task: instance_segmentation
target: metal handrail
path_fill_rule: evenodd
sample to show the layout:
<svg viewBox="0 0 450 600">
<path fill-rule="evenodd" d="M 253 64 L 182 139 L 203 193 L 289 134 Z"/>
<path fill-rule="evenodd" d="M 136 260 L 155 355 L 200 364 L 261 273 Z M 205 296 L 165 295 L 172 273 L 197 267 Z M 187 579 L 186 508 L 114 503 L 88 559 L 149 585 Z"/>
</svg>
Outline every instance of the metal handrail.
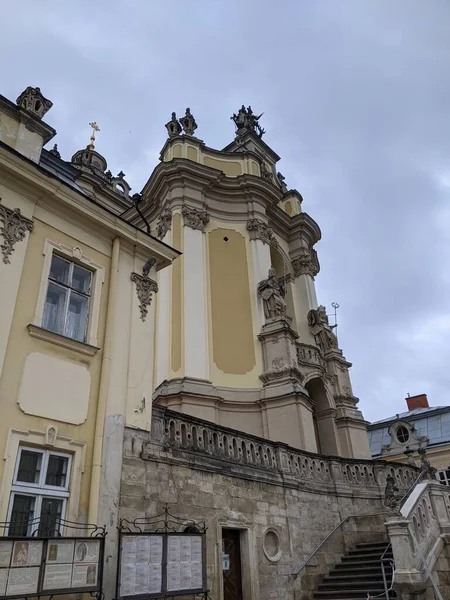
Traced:
<svg viewBox="0 0 450 600">
<path fill-rule="evenodd" d="M 295 572 L 290 575 L 291 579 L 296 579 L 298 575 L 305 567 L 316 554 L 328 540 L 342 525 L 348 521 L 353 518 L 357 519 L 377 516 L 389 514 L 386 511 L 378 513 L 371 513 L 360 515 L 350 515 L 346 517 L 325 537 L 316 548 L 312 553 L 300 566 Z"/>
</svg>

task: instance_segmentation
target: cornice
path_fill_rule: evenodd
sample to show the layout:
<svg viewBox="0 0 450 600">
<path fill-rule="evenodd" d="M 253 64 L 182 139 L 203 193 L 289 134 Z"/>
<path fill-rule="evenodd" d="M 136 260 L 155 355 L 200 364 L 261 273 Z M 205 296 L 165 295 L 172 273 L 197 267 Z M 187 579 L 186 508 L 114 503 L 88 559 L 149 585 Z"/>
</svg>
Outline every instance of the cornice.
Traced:
<svg viewBox="0 0 450 600">
<path fill-rule="evenodd" d="M 43 146 L 56 135 L 56 130 L 44 122 L 21 108 L 0 94 L 0 110 L 15 119 L 24 124 L 29 131 L 37 133 L 43 138 Z"/>
<path fill-rule="evenodd" d="M 147 233 L 108 209 L 87 195 L 75 189 L 51 173 L 27 159 L 6 145 L 0 142 L 0 167 L 13 176 L 16 183 L 22 182 L 28 190 L 33 189 L 35 202 L 53 212 L 67 216 L 67 214 L 78 215 L 77 220 L 82 215 L 90 221 L 92 228 L 99 228 L 107 232 L 109 238 L 119 236 L 126 243 L 145 255 L 154 252 L 157 257 L 157 269 L 167 266 L 182 253 Z M 85 220 L 83 227 L 87 225 Z"/>
<path fill-rule="evenodd" d="M 264 209 L 281 201 L 284 195 L 274 184 L 254 175 L 246 174 L 235 177 L 227 177 L 222 171 L 185 159 L 177 159 L 166 162 L 160 163 L 154 170 L 142 192 L 142 201 L 138 207 L 150 222 L 157 218 L 161 210 L 163 203 L 174 188 L 189 189 L 197 191 L 207 204 L 211 217 L 245 220 L 250 212 L 245 202 L 259 202 Z M 121 214 L 124 218 L 134 223 L 140 222 L 140 218 L 134 206 Z M 178 204 L 171 197 L 171 207 L 181 206 L 182 200 L 178 197 Z"/>
</svg>

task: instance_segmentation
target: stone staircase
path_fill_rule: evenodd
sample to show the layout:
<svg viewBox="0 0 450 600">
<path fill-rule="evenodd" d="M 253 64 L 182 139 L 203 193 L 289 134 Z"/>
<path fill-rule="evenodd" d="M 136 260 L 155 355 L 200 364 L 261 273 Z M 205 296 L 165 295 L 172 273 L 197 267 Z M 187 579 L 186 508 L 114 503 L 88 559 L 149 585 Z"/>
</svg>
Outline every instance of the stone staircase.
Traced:
<svg viewBox="0 0 450 600">
<path fill-rule="evenodd" d="M 368 600 L 368 595 L 385 600 L 385 591 L 380 560 L 386 550 L 385 558 L 392 558 L 392 551 L 390 547 L 386 552 L 388 541 L 357 544 L 355 548 L 343 556 L 340 563 L 336 565 L 318 586 L 318 590 L 313 595 L 314 600 Z M 386 561 L 385 568 L 387 582 L 389 587 L 392 580 L 392 565 Z M 395 598 L 394 592 L 390 592 L 390 598 Z"/>
</svg>

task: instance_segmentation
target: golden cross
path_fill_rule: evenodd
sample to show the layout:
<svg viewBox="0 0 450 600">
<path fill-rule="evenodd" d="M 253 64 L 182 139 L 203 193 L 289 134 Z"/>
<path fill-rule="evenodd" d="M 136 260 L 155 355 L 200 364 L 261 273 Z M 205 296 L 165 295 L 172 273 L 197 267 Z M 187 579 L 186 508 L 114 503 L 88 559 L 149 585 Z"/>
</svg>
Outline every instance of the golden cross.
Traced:
<svg viewBox="0 0 450 600">
<path fill-rule="evenodd" d="M 88 147 L 90 150 L 94 150 L 95 146 L 94 147 L 95 137 L 95 132 L 99 132 L 100 130 L 96 122 L 95 121 L 91 123 L 89 123 L 89 124 L 93 131 L 92 130 L 92 134 L 90 138 L 90 143 Z"/>
</svg>

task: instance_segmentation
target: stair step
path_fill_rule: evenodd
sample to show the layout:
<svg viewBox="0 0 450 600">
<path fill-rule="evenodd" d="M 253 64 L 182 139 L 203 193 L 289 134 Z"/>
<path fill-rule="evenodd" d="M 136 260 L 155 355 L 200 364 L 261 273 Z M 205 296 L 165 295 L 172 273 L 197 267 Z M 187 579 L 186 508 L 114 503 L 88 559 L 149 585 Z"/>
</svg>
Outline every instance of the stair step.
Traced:
<svg viewBox="0 0 450 600">
<path fill-rule="evenodd" d="M 376 560 L 366 561 L 362 560 L 360 561 L 348 561 L 336 564 L 334 568 L 340 571 L 349 571 L 372 570 L 377 569 L 381 570 L 381 560 Z M 385 569 L 392 568 L 390 563 L 385 563 Z"/>
<path fill-rule="evenodd" d="M 330 575 L 341 577 L 354 577 L 369 578 L 378 574 L 382 573 L 381 569 L 372 567 L 362 567 L 357 569 L 332 569 L 329 574 Z M 385 566 L 385 572 L 387 577 L 392 574 L 392 567 L 386 568 Z"/>
<path fill-rule="evenodd" d="M 345 598 L 345 600 L 353 600 L 361 598 L 364 600 L 367 600 L 367 594 L 371 594 L 373 596 L 377 596 L 383 594 L 384 590 L 384 586 L 383 588 L 371 589 L 367 588 L 356 590 L 330 590 L 315 592 L 313 598 L 317 599 L 330 600 L 341 600 Z"/>
<path fill-rule="evenodd" d="M 365 556 L 369 554 L 376 554 L 381 556 L 384 553 L 388 554 L 388 553 L 393 551 L 390 548 L 386 553 L 386 547 L 383 547 L 375 548 L 372 546 L 367 546 L 369 547 L 363 549 L 359 548 L 350 550 L 345 554 L 352 555 L 358 555 Z"/>
<path fill-rule="evenodd" d="M 332 571 L 329 575 L 325 576 L 324 582 L 329 583 L 335 582 L 338 583 L 342 581 L 348 582 L 350 577 L 353 580 L 360 580 L 367 581 L 368 578 L 371 581 L 383 582 L 383 579 L 381 571 L 377 571 L 370 573 L 360 573 L 336 574 Z"/>
<path fill-rule="evenodd" d="M 325 582 L 318 585 L 318 591 L 323 591 L 333 589 L 339 590 L 344 589 L 354 589 L 352 588 L 360 589 L 362 585 L 368 589 L 376 589 L 380 587 L 384 589 L 383 580 L 381 576 L 378 580 L 372 579 L 363 582 L 359 581 L 348 580 L 339 581 Z"/>
<path fill-rule="evenodd" d="M 364 562 L 371 563 L 376 562 L 380 563 L 381 555 L 377 555 L 372 554 L 363 556 L 359 555 L 354 555 L 350 556 L 345 554 L 342 558 L 342 562 Z M 386 558 L 393 558 L 390 556 L 386 556 Z"/>
<path fill-rule="evenodd" d="M 375 541 L 369 542 L 364 542 L 358 543 L 354 546 L 357 548 L 362 547 L 372 546 L 376 546 L 378 547 L 380 546 L 387 547 L 389 543 L 389 542 L 385 540 L 386 541 L 379 541 L 373 542 Z"/>
</svg>

